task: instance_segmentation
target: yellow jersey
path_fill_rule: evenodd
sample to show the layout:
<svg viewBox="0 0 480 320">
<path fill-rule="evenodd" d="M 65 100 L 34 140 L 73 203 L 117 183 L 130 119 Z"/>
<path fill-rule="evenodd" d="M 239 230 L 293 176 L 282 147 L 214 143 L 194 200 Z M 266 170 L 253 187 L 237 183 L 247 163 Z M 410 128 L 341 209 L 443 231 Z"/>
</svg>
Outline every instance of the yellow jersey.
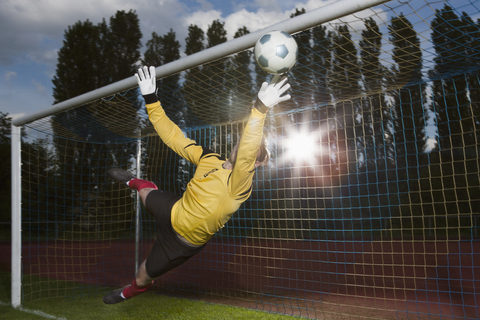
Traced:
<svg viewBox="0 0 480 320">
<path fill-rule="evenodd" d="M 242 135 L 238 149 L 237 158 L 233 170 L 224 169 L 222 165 L 226 161 L 219 154 L 196 144 L 196 142 L 186 137 L 177 125 L 172 122 L 165 113 L 158 99 L 153 95 L 145 96 L 146 105 L 150 120 L 163 142 L 180 156 L 197 166 L 194 176 L 189 182 L 181 199 L 175 203 L 172 209 L 171 216 L 172 225 L 175 231 L 194 245 L 203 245 L 221 228 L 250 196 L 252 189 L 252 182 L 255 170 L 255 164 L 263 133 L 264 122 L 266 115 L 255 108 L 252 108 L 251 115 Z"/>
</svg>

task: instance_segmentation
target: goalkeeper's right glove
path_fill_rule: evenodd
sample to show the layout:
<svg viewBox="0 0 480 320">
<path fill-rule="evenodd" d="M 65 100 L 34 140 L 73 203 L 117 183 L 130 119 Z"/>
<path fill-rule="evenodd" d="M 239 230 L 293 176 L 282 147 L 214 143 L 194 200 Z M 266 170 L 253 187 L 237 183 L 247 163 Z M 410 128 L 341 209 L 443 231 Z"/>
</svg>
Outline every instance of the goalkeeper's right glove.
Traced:
<svg viewBox="0 0 480 320">
<path fill-rule="evenodd" d="M 260 111 L 265 113 L 271 108 L 281 102 L 289 100 L 291 98 L 290 94 L 282 95 L 290 88 L 290 84 L 286 83 L 288 77 L 284 77 L 281 81 L 277 82 L 271 82 L 270 84 L 266 82 L 263 83 L 260 90 L 258 94 L 258 98 L 256 102 L 255 107 Z"/>
</svg>

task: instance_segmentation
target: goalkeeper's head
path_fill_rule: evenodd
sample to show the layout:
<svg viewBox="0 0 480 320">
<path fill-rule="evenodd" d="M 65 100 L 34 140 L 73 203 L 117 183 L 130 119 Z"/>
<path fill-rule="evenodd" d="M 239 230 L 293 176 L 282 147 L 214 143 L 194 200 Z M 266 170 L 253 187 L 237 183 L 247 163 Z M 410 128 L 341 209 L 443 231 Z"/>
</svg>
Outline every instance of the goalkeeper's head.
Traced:
<svg viewBox="0 0 480 320">
<path fill-rule="evenodd" d="M 257 153 L 256 161 L 255 164 L 255 168 L 268 164 L 270 158 L 270 154 L 265 136 L 262 136 L 262 139 L 261 144 Z M 238 142 L 233 149 L 230 154 L 227 161 L 234 167 L 237 159 L 237 155 L 240 142 Z"/>
<path fill-rule="evenodd" d="M 255 167 L 267 165 L 270 159 L 270 154 L 265 136 L 262 136 L 262 141 L 257 154 L 256 162 Z M 258 162 L 258 166 L 257 164 Z"/>
</svg>

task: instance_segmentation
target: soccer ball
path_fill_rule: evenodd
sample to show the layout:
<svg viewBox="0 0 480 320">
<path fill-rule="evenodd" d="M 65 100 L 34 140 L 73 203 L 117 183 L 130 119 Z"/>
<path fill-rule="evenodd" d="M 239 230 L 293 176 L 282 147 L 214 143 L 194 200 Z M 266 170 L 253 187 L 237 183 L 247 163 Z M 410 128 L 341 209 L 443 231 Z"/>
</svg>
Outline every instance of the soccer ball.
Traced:
<svg viewBox="0 0 480 320">
<path fill-rule="evenodd" d="M 294 38 L 286 32 L 280 31 L 272 31 L 263 35 L 257 42 L 254 48 L 254 56 L 259 66 L 265 71 L 272 74 L 279 75 L 285 73 L 293 67 L 297 59 L 298 51 L 298 47 Z"/>
</svg>

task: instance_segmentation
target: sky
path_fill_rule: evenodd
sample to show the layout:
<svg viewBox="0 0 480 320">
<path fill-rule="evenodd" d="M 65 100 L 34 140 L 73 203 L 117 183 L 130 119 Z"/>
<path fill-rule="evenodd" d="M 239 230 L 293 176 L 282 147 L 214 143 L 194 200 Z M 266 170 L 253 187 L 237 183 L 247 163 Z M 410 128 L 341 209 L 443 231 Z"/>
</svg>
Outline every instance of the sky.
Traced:
<svg viewBox="0 0 480 320">
<path fill-rule="evenodd" d="M 119 10 L 135 10 L 139 19 L 142 33 L 142 54 L 145 49 L 145 43 L 151 39 L 152 31 L 164 36 L 171 29 L 176 32 L 177 39 L 181 44 L 182 53 L 189 25 L 196 24 L 206 32 L 211 22 L 217 19 L 225 23 L 228 41 L 232 39 L 238 28 L 245 26 L 252 32 L 289 19 L 296 9 L 304 8 L 308 12 L 339 0 L 2 0 L 0 15 L 0 87 L 0 112 L 7 113 L 14 118 L 29 114 L 48 108 L 53 104 L 52 89 L 52 79 L 55 74 L 58 51 L 62 46 L 65 30 L 77 22 L 89 20 L 96 25 L 105 18 L 107 22 Z M 480 15 L 476 5 L 480 0 L 451 0 L 458 12 L 467 11 L 475 21 Z M 432 19 L 434 9 L 442 8 L 444 4 L 433 1 L 427 7 L 423 1 L 413 1 L 414 5 L 420 15 Z M 377 12 L 376 18 L 387 22 L 389 18 Z M 415 23 L 419 16 L 414 14 L 407 17 L 418 27 Z M 356 23 L 361 23 L 357 18 L 369 10 L 355 14 Z M 398 6 L 398 1 L 391 1 L 389 5 Z M 428 38 L 429 30 L 425 34 Z"/>
<path fill-rule="evenodd" d="M 228 40 L 233 39 L 233 35 L 237 29 L 245 25 L 252 32 L 288 19 L 296 8 L 305 8 L 307 12 L 333 2 L 334 0 L 245 0 L 239 1 L 221 0 L 12 0 L 2 0 L 0 15 L 0 85 L 0 111 L 15 118 L 47 108 L 53 104 L 52 89 L 52 79 L 55 74 L 58 52 L 62 45 L 65 30 L 79 21 L 89 20 L 96 25 L 105 17 L 106 21 L 119 10 L 135 10 L 138 16 L 143 37 L 142 42 L 145 51 L 145 44 L 151 37 L 152 32 L 162 35 L 173 29 L 182 46 L 181 51 L 183 51 L 189 24 L 196 24 L 206 32 L 210 24 L 217 19 L 225 23 Z"/>
</svg>

